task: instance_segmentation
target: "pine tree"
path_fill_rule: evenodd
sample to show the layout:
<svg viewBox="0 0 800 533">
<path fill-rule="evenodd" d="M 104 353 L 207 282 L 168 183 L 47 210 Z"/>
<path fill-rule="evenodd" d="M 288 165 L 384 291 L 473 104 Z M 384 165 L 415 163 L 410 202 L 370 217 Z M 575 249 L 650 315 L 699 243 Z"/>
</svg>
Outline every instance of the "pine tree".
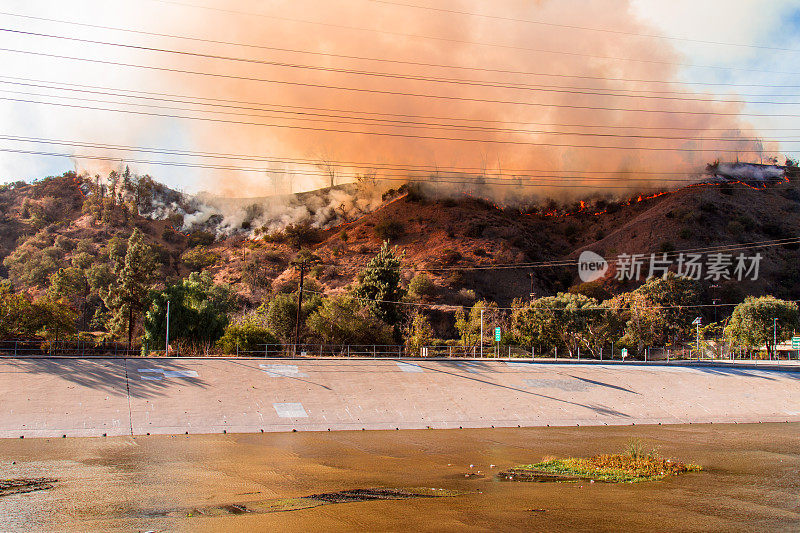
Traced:
<svg viewBox="0 0 800 533">
<path fill-rule="evenodd" d="M 386 240 L 377 255 L 366 266 L 364 270 L 360 275 L 360 281 L 353 293 L 356 298 L 361 299 L 374 315 L 393 326 L 399 323 L 401 316 L 400 310 L 397 303 L 404 297 L 406 292 L 400 284 L 401 278 L 400 268 L 402 255 L 396 248 L 391 248 Z"/>
<path fill-rule="evenodd" d="M 127 243 L 127 252 L 123 255 L 112 255 L 115 261 L 114 267 L 115 283 L 110 286 L 103 296 L 104 303 L 112 312 L 111 326 L 112 332 L 119 333 L 127 324 L 128 342 L 128 350 L 130 348 L 135 320 L 142 311 L 147 301 L 148 292 L 156 274 L 157 264 L 155 254 L 150 246 L 145 243 L 142 234 L 138 229 L 134 229 Z"/>
</svg>

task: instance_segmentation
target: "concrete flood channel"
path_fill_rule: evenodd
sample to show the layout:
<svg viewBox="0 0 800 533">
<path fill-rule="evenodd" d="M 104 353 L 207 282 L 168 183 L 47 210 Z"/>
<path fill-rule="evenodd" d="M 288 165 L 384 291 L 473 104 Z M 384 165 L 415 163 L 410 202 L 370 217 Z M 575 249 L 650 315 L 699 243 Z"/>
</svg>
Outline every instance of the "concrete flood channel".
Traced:
<svg viewBox="0 0 800 533">
<path fill-rule="evenodd" d="M 259 434 L 165 435 L 83 438 L 0 439 L 0 479 L 47 479 L 50 486 L 0 496 L 0 531 L 356 531 L 503 531 L 646 530 L 677 531 L 796 530 L 800 528 L 800 423 L 709 424 L 375 431 L 281 432 Z M 499 471 L 551 457 L 584 456 L 622 451 L 633 438 L 664 456 L 701 464 L 705 470 L 653 482 L 629 484 L 575 482 L 565 483 L 517 483 L 498 480 Z"/>
</svg>

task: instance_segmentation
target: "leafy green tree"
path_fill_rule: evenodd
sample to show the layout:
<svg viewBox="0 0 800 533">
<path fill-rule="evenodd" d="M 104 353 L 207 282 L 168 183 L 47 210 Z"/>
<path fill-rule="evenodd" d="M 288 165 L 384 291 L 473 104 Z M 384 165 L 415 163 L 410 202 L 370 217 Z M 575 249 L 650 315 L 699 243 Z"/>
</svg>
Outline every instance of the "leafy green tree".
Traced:
<svg viewBox="0 0 800 533">
<path fill-rule="evenodd" d="M 296 328 L 298 291 L 296 291 L 291 293 L 278 293 L 267 303 L 261 305 L 266 311 L 266 323 L 269 329 L 274 332 L 280 341 L 284 343 L 293 343 Z M 303 299 L 302 316 L 309 317 L 319 306 L 322 300 L 315 292 L 309 292 L 309 296 Z M 307 329 L 301 329 L 301 340 L 307 336 Z M 306 281 L 307 289 L 315 286 Z"/>
<path fill-rule="evenodd" d="M 405 291 L 400 284 L 401 278 L 400 270 L 402 254 L 398 252 L 396 248 L 391 248 L 388 241 L 384 241 L 383 245 L 378 253 L 366 266 L 359 276 L 359 280 L 353 292 L 354 296 L 362 301 L 375 316 L 392 326 L 397 325 L 401 318 L 401 312 L 397 303 L 405 296 Z"/>
<path fill-rule="evenodd" d="M 155 256 L 151 247 L 145 243 L 141 232 L 136 228 L 128 240 L 124 256 L 118 246 L 111 251 L 111 258 L 114 262 L 114 282 L 102 295 L 104 303 L 112 313 L 111 326 L 112 333 L 120 333 L 127 324 L 128 342 L 128 348 L 130 348 L 135 320 L 148 302 L 148 293 L 157 275 L 157 264 Z"/>
<path fill-rule="evenodd" d="M 30 298 L 27 294 L 13 292 L 10 282 L 0 283 L 0 339 L 11 339 L 17 337 L 28 337 L 34 335 L 38 328 L 36 320 L 35 311 Z"/>
<path fill-rule="evenodd" d="M 558 293 L 557 295 L 534 300 L 524 307 L 515 310 L 512 316 L 512 326 L 522 344 L 565 348 L 571 357 L 580 346 L 594 354 L 602 347 L 601 335 L 607 309 L 596 300 L 582 294 L 568 293 Z"/>
<path fill-rule="evenodd" d="M 3 260 L 3 264 L 8 268 L 9 277 L 17 286 L 28 287 L 46 287 L 51 275 L 59 269 L 63 263 L 61 259 L 63 255 L 62 251 L 52 246 L 48 246 L 42 240 L 41 232 L 19 246 Z"/>
<path fill-rule="evenodd" d="M 76 326 L 77 313 L 66 301 L 45 296 L 34 301 L 33 308 L 36 317 L 37 333 L 49 340 L 57 341 L 68 335 L 73 334 L 77 331 Z"/>
<path fill-rule="evenodd" d="M 207 353 L 214 344 L 222 337 L 229 322 L 228 313 L 233 309 L 235 302 L 233 293 L 228 285 L 216 285 L 208 273 L 194 273 L 177 283 L 167 285 L 165 289 L 151 292 L 149 296 L 150 306 L 145 315 L 143 349 L 157 349 L 165 345 L 167 302 L 169 302 L 169 318 L 170 340 L 185 346 L 190 350 Z"/>
<path fill-rule="evenodd" d="M 308 328 L 312 334 L 328 344 L 380 344 L 384 345 L 392 343 L 392 328 L 371 313 L 350 295 L 339 295 L 323 299 L 321 304 L 318 308 L 308 319 Z"/>
<path fill-rule="evenodd" d="M 23 338 L 28 338 L 39 335 L 51 340 L 57 340 L 75 332 L 76 313 L 67 302 L 46 296 L 33 300 L 26 293 L 14 293 L 9 283 L 2 283 L 0 287 L 0 339 Z"/>
<path fill-rule="evenodd" d="M 422 347 L 432 344 L 435 339 L 435 335 L 432 327 L 426 316 L 421 313 L 415 313 L 411 318 L 405 330 L 404 335 L 405 345 L 407 350 L 410 355 L 415 355 L 419 354 Z"/>
<path fill-rule="evenodd" d="M 675 276 L 671 272 L 667 278 L 651 278 L 634 291 L 621 294 L 608 301 L 608 305 L 615 319 L 625 324 L 623 337 L 620 339 L 622 344 L 635 348 L 638 353 L 648 346 L 663 346 L 679 342 L 692 336 L 691 323 L 696 316 L 696 309 L 692 307 L 699 303 L 699 291 L 697 282 L 688 278 Z"/>
<path fill-rule="evenodd" d="M 778 299 L 771 296 L 749 297 L 735 308 L 727 326 L 724 330 L 724 336 L 734 344 L 751 348 L 765 345 L 771 359 L 775 349 L 774 341 L 775 335 L 779 343 L 788 339 L 800 328 L 800 317 L 797 304 L 793 302 Z M 777 324 L 773 321 L 777 318 Z"/>
<path fill-rule="evenodd" d="M 489 302 L 482 300 L 475 303 L 467 314 L 462 307 L 456 311 L 456 319 L 455 326 L 458 331 L 462 344 L 465 349 L 480 345 L 492 344 L 494 338 L 491 326 L 497 322 L 498 316 L 497 304 L 493 302 Z M 481 311 L 484 310 L 484 335 L 481 340 Z"/>
<path fill-rule="evenodd" d="M 92 303 L 90 299 L 91 289 L 85 270 L 75 267 L 67 267 L 61 269 L 52 275 L 50 279 L 50 286 L 47 292 L 53 299 L 69 302 L 70 306 L 76 309 L 79 317 L 84 325 L 88 322 L 88 318 L 87 314 Z"/>
</svg>

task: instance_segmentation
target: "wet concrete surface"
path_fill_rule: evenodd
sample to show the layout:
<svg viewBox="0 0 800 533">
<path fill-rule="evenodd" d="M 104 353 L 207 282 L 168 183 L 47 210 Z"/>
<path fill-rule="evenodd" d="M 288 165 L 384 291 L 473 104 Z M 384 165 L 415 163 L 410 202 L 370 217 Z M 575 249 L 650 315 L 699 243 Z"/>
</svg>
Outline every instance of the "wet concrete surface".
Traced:
<svg viewBox="0 0 800 533">
<path fill-rule="evenodd" d="M 777 531 L 800 530 L 800 423 L 778 424 L 703 425 L 326 432 L 88 438 L 14 439 L 0 440 L 0 478 L 57 478 L 52 489 L 0 497 L 0 531 L 592 531 L 615 530 L 701 531 Z M 557 456 L 621 452 L 633 437 L 666 456 L 702 465 L 706 470 L 656 482 L 635 484 L 578 483 L 504 483 L 494 477 L 500 470 Z M 186 516 L 186 509 L 220 507 L 359 489 L 383 488 L 403 489 L 426 487 L 460 492 L 454 497 L 359 501 L 281 512 L 229 514 L 214 517 Z"/>
</svg>

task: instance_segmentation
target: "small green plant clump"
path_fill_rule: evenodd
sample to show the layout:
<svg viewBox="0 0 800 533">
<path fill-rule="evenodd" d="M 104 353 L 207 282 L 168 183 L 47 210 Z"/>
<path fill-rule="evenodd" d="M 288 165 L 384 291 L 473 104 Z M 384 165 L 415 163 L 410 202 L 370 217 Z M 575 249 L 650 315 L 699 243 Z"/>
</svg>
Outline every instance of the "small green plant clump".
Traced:
<svg viewBox="0 0 800 533">
<path fill-rule="evenodd" d="M 501 473 L 501 478 L 510 479 L 515 475 L 521 480 L 535 479 L 537 473 L 543 475 L 550 481 L 574 481 L 582 479 L 615 483 L 631 483 L 660 480 L 670 476 L 703 470 L 701 466 L 663 458 L 655 450 L 646 452 L 641 442 L 634 440 L 629 443 L 624 453 L 598 455 L 588 458 L 549 459 L 535 464 L 519 466 L 508 472 Z"/>
</svg>

